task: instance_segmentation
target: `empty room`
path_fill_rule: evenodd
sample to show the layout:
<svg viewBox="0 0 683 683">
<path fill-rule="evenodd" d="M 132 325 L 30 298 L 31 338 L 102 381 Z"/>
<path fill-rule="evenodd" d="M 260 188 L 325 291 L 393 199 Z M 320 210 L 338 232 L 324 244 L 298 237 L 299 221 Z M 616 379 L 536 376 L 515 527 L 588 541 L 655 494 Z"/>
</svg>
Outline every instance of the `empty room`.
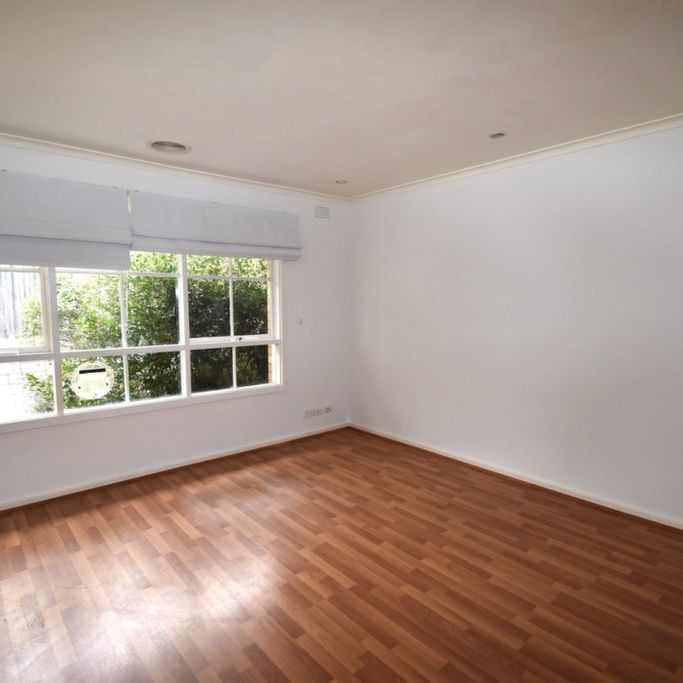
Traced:
<svg viewBox="0 0 683 683">
<path fill-rule="evenodd" d="M 0 0 L 0 683 L 273 683 L 364 682 L 683 683 L 683 3 L 679 0 L 213 0 Z"/>
</svg>

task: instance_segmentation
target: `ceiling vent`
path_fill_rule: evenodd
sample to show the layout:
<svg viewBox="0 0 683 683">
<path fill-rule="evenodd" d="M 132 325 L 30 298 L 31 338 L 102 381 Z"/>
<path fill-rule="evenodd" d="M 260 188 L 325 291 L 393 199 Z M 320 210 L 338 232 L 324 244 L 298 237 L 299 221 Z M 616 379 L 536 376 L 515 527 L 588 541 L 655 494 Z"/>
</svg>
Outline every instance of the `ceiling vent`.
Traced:
<svg viewBox="0 0 683 683">
<path fill-rule="evenodd" d="M 316 205 L 314 209 L 314 217 L 322 219 L 330 219 L 331 215 L 331 211 L 329 207 L 318 205 Z"/>
</svg>

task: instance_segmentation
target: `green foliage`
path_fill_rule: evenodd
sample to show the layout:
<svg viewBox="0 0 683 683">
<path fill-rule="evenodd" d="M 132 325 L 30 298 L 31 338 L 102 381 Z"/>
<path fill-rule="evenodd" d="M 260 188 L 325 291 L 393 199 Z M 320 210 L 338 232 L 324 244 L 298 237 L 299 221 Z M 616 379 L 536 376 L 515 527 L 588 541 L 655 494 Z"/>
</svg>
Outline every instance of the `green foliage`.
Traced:
<svg viewBox="0 0 683 683">
<path fill-rule="evenodd" d="M 60 341 L 63 350 L 115 348 L 121 345 L 121 316 L 120 287 L 123 276 L 127 313 L 127 342 L 129 346 L 176 344 L 179 338 L 179 318 L 177 300 L 177 278 L 133 274 L 137 273 L 178 273 L 178 257 L 170 254 L 140 252 L 131 255 L 131 275 L 74 273 L 57 273 L 57 301 Z M 233 281 L 235 335 L 267 334 L 269 328 L 268 309 L 268 261 L 253 259 L 232 259 L 216 256 L 188 256 L 188 270 L 191 275 L 224 277 L 231 274 L 243 279 Z M 65 407 L 70 408 L 118 403 L 125 400 L 122 356 L 109 356 L 101 358 L 63 359 L 62 380 Z M 190 276 L 188 289 L 191 337 L 229 336 L 230 313 L 228 280 L 218 279 L 195 279 Z M 128 357 L 130 399 L 139 400 L 179 394 L 180 390 L 180 354 L 176 352 L 133 354 Z M 191 371 L 193 392 L 233 387 L 232 349 L 218 349 L 191 352 Z M 71 387 L 71 375 L 79 364 L 99 359 L 115 369 L 115 383 L 109 394 L 101 399 L 89 401 L 78 399 Z M 236 357 L 237 385 L 243 386 L 269 382 L 269 350 L 267 346 L 238 348 Z M 54 403 L 52 379 L 28 375 L 25 381 L 34 398 L 34 410 L 51 409 Z M 37 297 L 24 305 L 22 324 L 26 334 L 42 334 L 41 300 Z"/>
<path fill-rule="evenodd" d="M 136 354 L 128 356 L 129 372 L 129 387 L 131 400 L 139 400 L 156 398 L 167 396 L 178 395 L 181 389 L 180 368 L 180 354 L 176 352 L 164 353 Z"/>
<path fill-rule="evenodd" d="M 267 334 L 269 325 L 268 316 L 268 287 L 266 282 L 245 280 L 234 280 L 233 285 L 234 317 L 235 335 L 240 336 L 263 334 Z"/>
<path fill-rule="evenodd" d="M 178 269 L 179 257 L 175 254 L 152 252 L 131 252 L 131 260 L 130 271 L 136 272 L 157 273 L 178 273 Z"/>
<path fill-rule="evenodd" d="M 177 279 L 141 276 L 126 276 L 127 292 L 127 312 L 128 320 L 127 337 L 128 345 L 135 346 L 173 344 L 177 343 L 179 333 L 177 295 Z"/>
<path fill-rule="evenodd" d="M 264 259 L 236 258 L 231 259 L 226 257 L 218 256 L 207 256 L 187 255 L 188 274 L 193 275 L 226 276 L 231 275 L 242 277 L 257 278 L 267 278 L 268 274 L 268 261 Z"/>
<path fill-rule="evenodd" d="M 41 296 L 37 294 L 25 300 L 21 309 L 19 317 L 19 332 L 22 340 L 38 340 L 43 338 L 43 322 L 41 306 Z"/>
<path fill-rule="evenodd" d="M 229 282 L 224 280 L 201 280 L 189 279 L 188 284 L 189 316 L 190 322 L 190 337 L 195 338 L 225 336 L 230 336 L 230 315 Z"/>
<path fill-rule="evenodd" d="M 230 388 L 233 386 L 232 365 L 232 349 L 228 348 L 217 349 L 197 350 L 191 352 L 191 379 L 193 391 L 199 392 Z"/>
<path fill-rule="evenodd" d="M 51 412 L 54 407 L 54 395 L 52 377 L 43 378 L 31 373 L 25 373 L 24 378 L 27 387 L 31 393 L 33 400 L 31 407 L 31 411 L 35 413 L 44 413 Z"/>
<path fill-rule="evenodd" d="M 121 345 L 120 281 L 118 275 L 78 273 L 58 273 L 56 277 L 60 342 L 63 350 L 74 350 L 100 348 L 115 348 Z"/>
<path fill-rule="evenodd" d="M 243 277 L 266 278 L 268 275 L 268 261 L 261 259 L 235 258 L 233 261 L 233 274 L 237 276 Z"/>
<path fill-rule="evenodd" d="M 227 276 L 231 274 L 231 259 L 226 257 L 216 256 L 207 256 L 187 255 L 187 266 L 188 274 L 193 275 Z"/>
<path fill-rule="evenodd" d="M 231 260 L 223 257 L 213 256 L 188 256 L 188 270 L 190 274 L 188 285 L 188 292 L 190 319 L 190 333 L 192 338 L 227 336 L 231 334 L 229 325 L 230 317 L 229 285 L 227 280 L 221 279 L 231 272 L 240 278 L 233 281 L 234 325 L 234 335 L 239 336 L 267 334 L 269 329 L 268 310 L 268 262 L 264 260 L 240 258 Z M 261 278 L 260 280 L 246 278 Z"/>
<path fill-rule="evenodd" d="M 237 349 L 236 363 L 237 381 L 237 387 L 255 385 L 267 383 L 269 380 L 269 346 L 255 346 L 253 347 L 241 347 Z"/>
</svg>

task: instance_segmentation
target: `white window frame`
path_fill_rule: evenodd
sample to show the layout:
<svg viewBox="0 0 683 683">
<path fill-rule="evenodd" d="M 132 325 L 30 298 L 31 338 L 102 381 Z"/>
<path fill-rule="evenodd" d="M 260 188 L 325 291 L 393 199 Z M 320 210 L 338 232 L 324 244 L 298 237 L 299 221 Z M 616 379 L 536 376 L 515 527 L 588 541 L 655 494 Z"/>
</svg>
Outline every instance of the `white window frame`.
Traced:
<svg viewBox="0 0 683 683">
<path fill-rule="evenodd" d="M 4 349 L 0 353 L 0 363 L 11 362 L 52 361 L 54 369 L 54 411 L 9 422 L 0 422 L 0 433 L 123 414 L 170 408 L 189 404 L 251 396 L 278 391 L 285 389 L 283 377 L 281 277 L 281 261 L 268 258 L 269 268 L 268 274 L 270 330 L 269 334 L 196 338 L 190 338 L 188 283 L 189 279 L 208 280 L 215 279 L 229 282 L 230 302 L 230 329 L 234 332 L 233 281 L 238 280 L 250 280 L 264 282 L 264 278 L 252 278 L 231 273 L 225 276 L 189 275 L 187 265 L 187 255 L 180 254 L 178 272 L 167 273 L 38 267 L 3 266 L 2 271 L 39 272 L 41 276 L 41 293 L 45 347 Z M 119 275 L 122 345 L 118 347 L 77 350 L 63 350 L 60 345 L 57 303 L 57 272 Z M 125 285 L 127 275 L 177 279 L 179 338 L 177 344 L 130 346 L 126 343 L 127 325 Z M 233 386 L 229 388 L 197 392 L 191 392 L 191 372 L 190 353 L 194 350 L 249 347 L 269 345 L 273 349 L 272 381 L 266 384 L 237 387 L 236 364 L 236 352 L 232 352 L 232 368 Z M 115 356 L 123 358 L 125 397 L 124 402 L 68 409 L 64 403 L 62 369 L 62 359 L 95 357 Z M 181 387 L 178 395 L 130 401 L 129 397 L 128 356 L 156 352 L 176 352 L 180 354 Z"/>
<path fill-rule="evenodd" d="M 30 266 L 20 266 L 4 265 L 0 267 L 0 272 L 17 273 L 33 273 L 39 275 L 40 287 L 42 324 L 43 336 L 43 345 L 30 347 L 28 346 L 0 348 L 0 357 L 11 356 L 13 361 L 18 354 L 36 354 L 45 352 L 51 350 L 50 341 L 50 324 L 48 310 L 48 300 L 46 286 L 45 269 L 40 267 Z"/>
</svg>

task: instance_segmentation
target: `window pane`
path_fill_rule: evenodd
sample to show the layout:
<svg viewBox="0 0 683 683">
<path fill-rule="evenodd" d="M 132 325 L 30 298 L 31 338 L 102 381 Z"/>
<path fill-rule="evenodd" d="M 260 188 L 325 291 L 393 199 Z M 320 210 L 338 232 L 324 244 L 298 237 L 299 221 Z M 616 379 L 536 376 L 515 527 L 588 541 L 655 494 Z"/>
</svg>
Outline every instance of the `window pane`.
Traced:
<svg viewBox="0 0 683 683">
<path fill-rule="evenodd" d="M 268 260 L 264 259 L 237 258 L 233 260 L 233 274 L 248 277 L 268 278 L 268 268 L 269 264 Z"/>
<path fill-rule="evenodd" d="M 231 388 L 233 384 L 232 369 L 232 349 L 219 349 L 199 350 L 191 352 L 191 374 L 192 392 L 199 392 Z"/>
<path fill-rule="evenodd" d="M 127 316 L 128 320 L 127 341 L 130 346 L 173 344 L 178 342 L 179 335 L 178 312 L 176 290 L 177 282 L 176 278 L 165 278 L 142 276 L 128 276 L 127 281 Z"/>
<path fill-rule="evenodd" d="M 207 256 L 187 255 L 188 274 L 193 275 L 229 276 L 231 272 L 231 259 L 227 257 L 217 256 Z"/>
<path fill-rule="evenodd" d="M 176 353 L 151 353 L 149 354 L 135 354 L 128 357 L 129 388 L 131 401 L 178 395 L 181 389 L 180 366 L 180 355 Z"/>
<path fill-rule="evenodd" d="M 268 283 L 264 281 L 246 281 L 234 280 L 233 286 L 234 320 L 235 334 L 239 336 L 265 334 L 269 333 L 268 316 Z"/>
<path fill-rule="evenodd" d="M 262 384 L 268 384 L 271 380 L 271 351 L 269 346 L 256 346 L 252 347 L 240 347 L 236 349 L 236 360 L 237 382 L 238 387 L 248 386 Z"/>
<path fill-rule="evenodd" d="M 0 422 L 8 422 L 27 418 L 36 415 L 54 412 L 54 404 L 53 365 L 51 361 L 16 362 L 0 363 Z"/>
<path fill-rule="evenodd" d="M 178 273 L 178 256 L 174 254 L 154 252 L 131 252 L 131 260 L 130 271 L 154 273 Z"/>
<path fill-rule="evenodd" d="M 63 350 L 73 350 L 117 347 L 121 346 L 121 334 L 119 280 L 119 275 L 57 272 L 57 301 L 59 320 L 60 339 Z"/>
<path fill-rule="evenodd" d="M 220 280 L 188 280 L 188 287 L 190 336 L 194 338 L 224 336 L 230 336 L 230 317 L 229 282 Z"/>
<path fill-rule="evenodd" d="M 0 349 L 45 347 L 43 323 L 41 287 L 41 274 L 37 272 L 14 272 L 0 271 Z"/>
<path fill-rule="evenodd" d="M 121 356 L 113 357 L 65 358 L 62 363 L 62 376 L 64 400 L 65 407 L 71 409 L 121 403 L 125 401 L 125 395 L 123 375 L 123 361 Z M 77 381 L 76 370 L 83 365 L 100 361 L 112 368 L 114 374 L 113 385 L 105 397 L 94 399 L 79 398 L 74 390 Z"/>
</svg>

